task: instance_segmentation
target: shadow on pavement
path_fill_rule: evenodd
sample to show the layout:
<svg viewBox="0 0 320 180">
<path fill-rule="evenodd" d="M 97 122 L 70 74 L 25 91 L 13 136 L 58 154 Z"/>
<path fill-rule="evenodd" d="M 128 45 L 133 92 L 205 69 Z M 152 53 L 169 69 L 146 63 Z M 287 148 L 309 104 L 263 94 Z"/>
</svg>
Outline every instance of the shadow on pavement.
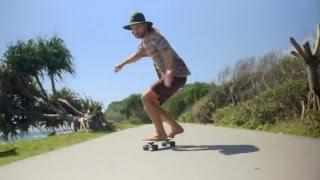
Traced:
<svg viewBox="0 0 320 180">
<path fill-rule="evenodd" d="M 226 155 L 230 155 L 244 153 L 249 153 L 259 151 L 259 148 L 255 147 L 257 146 L 249 145 L 177 145 L 177 146 L 173 148 L 171 147 L 166 147 L 159 149 L 158 150 L 158 151 L 170 149 L 174 151 L 211 151 L 209 150 L 215 151 L 219 151 L 221 154 Z"/>
</svg>

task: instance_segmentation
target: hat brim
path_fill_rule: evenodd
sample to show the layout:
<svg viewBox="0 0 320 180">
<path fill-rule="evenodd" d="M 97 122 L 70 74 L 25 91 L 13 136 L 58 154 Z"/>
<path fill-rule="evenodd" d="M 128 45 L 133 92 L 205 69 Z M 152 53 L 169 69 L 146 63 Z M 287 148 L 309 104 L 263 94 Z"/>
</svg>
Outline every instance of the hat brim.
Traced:
<svg viewBox="0 0 320 180">
<path fill-rule="evenodd" d="M 139 22 L 134 22 L 124 26 L 122 27 L 127 30 L 132 30 L 131 27 L 131 25 L 136 24 L 142 23 L 146 23 L 151 26 L 153 23 L 148 21 L 143 21 Z"/>
</svg>

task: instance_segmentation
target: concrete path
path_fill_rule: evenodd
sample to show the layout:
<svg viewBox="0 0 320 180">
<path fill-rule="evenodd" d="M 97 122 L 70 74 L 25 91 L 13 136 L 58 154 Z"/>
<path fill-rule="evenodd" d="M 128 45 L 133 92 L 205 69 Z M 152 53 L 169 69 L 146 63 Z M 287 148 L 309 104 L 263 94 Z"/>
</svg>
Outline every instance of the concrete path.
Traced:
<svg viewBox="0 0 320 180">
<path fill-rule="evenodd" d="M 176 135 L 177 148 L 173 149 L 166 148 L 158 151 L 143 151 L 141 139 L 154 133 L 154 125 L 147 125 L 122 131 L 107 135 L 79 144 L 74 145 L 55 151 L 43 154 L 0 167 L 0 180 L 125 180 L 143 180 L 147 179 L 160 180 L 166 179 L 197 180 L 269 180 L 320 180 L 320 139 L 275 134 L 264 132 L 217 127 L 210 125 L 204 125 L 182 124 L 186 132 L 182 135 Z"/>
</svg>

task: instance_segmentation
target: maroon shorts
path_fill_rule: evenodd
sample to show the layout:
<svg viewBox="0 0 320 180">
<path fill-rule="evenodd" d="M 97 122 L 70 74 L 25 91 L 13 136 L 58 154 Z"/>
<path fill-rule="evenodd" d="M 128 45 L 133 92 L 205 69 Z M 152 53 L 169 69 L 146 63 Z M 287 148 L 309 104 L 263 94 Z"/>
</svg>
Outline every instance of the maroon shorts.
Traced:
<svg viewBox="0 0 320 180">
<path fill-rule="evenodd" d="M 184 86 L 187 80 L 187 78 L 185 77 L 180 77 L 174 76 L 173 79 L 172 83 L 170 87 L 167 87 L 164 82 L 164 77 L 163 77 L 157 81 L 151 86 L 151 90 L 153 90 L 159 97 L 160 105 L 162 104 L 177 91 Z"/>
</svg>

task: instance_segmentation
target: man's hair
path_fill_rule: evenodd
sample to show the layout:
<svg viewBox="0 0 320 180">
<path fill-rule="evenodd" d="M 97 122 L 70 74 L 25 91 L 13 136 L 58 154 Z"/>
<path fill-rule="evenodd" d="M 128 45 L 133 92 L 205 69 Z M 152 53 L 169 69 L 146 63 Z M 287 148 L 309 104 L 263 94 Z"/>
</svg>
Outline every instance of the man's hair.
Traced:
<svg viewBox="0 0 320 180">
<path fill-rule="evenodd" d="M 158 29 L 153 26 L 149 24 L 148 23 L 146 28 L 148 33 L 149 32 L 156 32 L 160 33 L 159 29 Z"/>
<path fill-rule="evenodd" d="M 148 32 L 152 32 L 156 31 L 152 25 L 147 24 L 146 29 Z"/>
</svg>

